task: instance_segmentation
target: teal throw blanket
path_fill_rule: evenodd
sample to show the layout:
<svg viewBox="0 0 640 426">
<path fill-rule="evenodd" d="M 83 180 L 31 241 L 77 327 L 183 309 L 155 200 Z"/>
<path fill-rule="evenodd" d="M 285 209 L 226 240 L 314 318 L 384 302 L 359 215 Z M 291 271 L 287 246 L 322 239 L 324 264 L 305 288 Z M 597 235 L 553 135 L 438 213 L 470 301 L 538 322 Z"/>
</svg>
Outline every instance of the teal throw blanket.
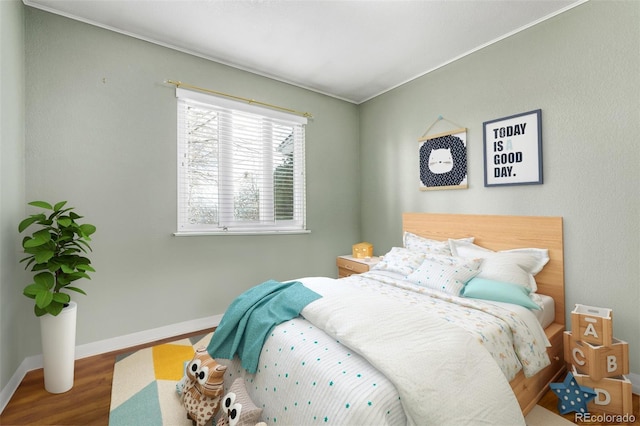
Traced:
<svg viewBox="0 0 640 426">
<path fill-rule="evenodd" d="M 236 353 L 242 362 L 242 366 L 250 373 L 256 372 L 260 354 L 263 344 L 273 327 L 285 321 L 296 317 L 305 306 L 322 296 L 305 287 L 302 283 L 296 281 L 284 283 L 273 280 L 269 280 L 243 293 L 233 301 L 225 313 L 208 346 L 207 350 L 212 358 L 232 359 Z"/>
</svg>

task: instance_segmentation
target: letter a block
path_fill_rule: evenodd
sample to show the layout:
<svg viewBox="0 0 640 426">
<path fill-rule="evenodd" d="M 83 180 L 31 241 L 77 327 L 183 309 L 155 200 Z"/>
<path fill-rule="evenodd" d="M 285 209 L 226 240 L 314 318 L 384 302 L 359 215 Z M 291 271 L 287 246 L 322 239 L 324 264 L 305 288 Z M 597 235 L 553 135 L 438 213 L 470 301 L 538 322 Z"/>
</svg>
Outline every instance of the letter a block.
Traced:
<svg viewBox="0 0 640 426">
<path fill-rule="evenodd" d="M 572 334 L 572 332 L 564 331 L 564 352 L 565 361 L 570 363 L 576 368 L 579 373 L 583 373 L 589 375 L 591 379 L 597 381 L 604 378 L 620 376 L 629 373 L 628 347 L 628 343 L 614 338 L 611 346 L 596 346 L 586 342 L 577 340 Z"/>
<path fill-rule="evenodd" d="M 573 374 L 579 385 L 591 388 L 596 392 L 596 397 L 587 404 L 588 412 L 601 412 L 621 415 L 628 414 L 633 412 L 632 395 L 632 384 L 625 375 L 614 378 L 606 378 L 596 381 L 586 375 L 581 374 L 574 368 Z"/>
<path fill-rule="evenodd" d="M 571 314 L 572 329 L 575 334 L 573 338 L 596 345 L 611 346 L 613 333 L 612 326 L 612 310 L 610 309 L 593 307 L 584 305 L 576 304 L 574 309 Z"/>
</svg>

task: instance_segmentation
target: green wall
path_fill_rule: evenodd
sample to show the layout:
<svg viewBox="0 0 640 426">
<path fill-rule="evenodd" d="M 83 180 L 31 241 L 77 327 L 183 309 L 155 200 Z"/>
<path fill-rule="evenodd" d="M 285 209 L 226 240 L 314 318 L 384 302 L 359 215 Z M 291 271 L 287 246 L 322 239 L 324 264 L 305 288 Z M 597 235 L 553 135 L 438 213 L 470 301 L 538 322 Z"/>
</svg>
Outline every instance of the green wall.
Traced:
<svg viewBox="0 0 640 426">
<path fill-rule="evenodd" d="M 358 106 L 28 7 L 17 0 L 0 2 L 0 94 L 0 204 L 1 259 L 0 264 L 0 389 L 4 388 L 23 358 L 40 353 L 39 326 L 29 301 L 21 295 L 21 284 L 28 276 L 18 264 L 20 238 L 14 232 L 28 201 L 41 198 L 52 201 L 67 200 L 98 227 L 92 259 L 98 271 L 84 286 L 89 295 L 79 297 L 78 345 L 223 313 L 230 300 L 244 290 L 268 278 L 284 280 L 314 275 L 335 275 L 335 255 L 348 253 L 354 241 L 372 241 L 378 255 L 401 242 L 400 214 L 405 211 L 545 215 L 564 216 L 567 310 L 576 302 L 614 308 L 614 335 L 629 342 L 632 354 L 640 353 L 640 201 L 638 195 L 640 151 L 636 136 L 640 133 L 640 2 L 589 2 L 517 34 Z M 280 236 L 174 237 L 176 218 L 176 111 L 173 87 L 162 83 L 168 78 L 306 111 L 314 115 L 307 128 L 307 219 L 311 234 Z M 544 185 L 487 188 L 483 187 L 482 122 L 539 108 L 543 111 Z M 417 140 L 439 115 L 468 128 L 469 189 L 418 192 Z M 631 370 L 640 373 L 639 358 L 631 355 Z M 444 121 L 433 130 L 449 130 Z"/>
<path fill-rule="evenodd" d="M 640 144 L 640 2 L 609 2 L 591 1 L 483 49 L 361 105 L 362 195 L 362 238 L 373 243 L 379 253 L 401 243 L 401 213 L 405 211 L 564 216 L 566 308 L 569 312 L 576 303 L 614 308 L 614 335 L 630 343 L 631 371 L 640 372 L 640 240 Z M 483 140 L 483 122 L 540 108 L 542 111 L 544 185 L 484 187 Z M 418 188 L 418 140 L 439 115 L 467 129 L 468 189 L 420 192 Z M 431 133 L 457 128 L 441 120 Z"/>
<path fill-rule="evenodd" d="M 32 312 L 23 312 L 21 305 L 21 286 L 26 274 L 18 265 L 21 255 L 19 251 L 21 241 L 17 233 L 17 224 L 22 219 L 24 194 L 24 132 L 25 110 L 24 89 L 25 85 L 24 72 L 24 8 L 19 0 L 13 1 L 0 1 L 0 302 L 0 391 L 5 386 L 26 355 L 20 348 L 26 337 L 24 333 L 33 329 L 23 327 L 23 322 Z"/>
<path fill-rule="evenodd" d="M 88 295 L 75 297 L 79 304 L 77 339 L 78 345 L 223 313 L 234 297 L 250 287 L 269 279 L 285 280 L 314 275 L 336 276 L 335 257 L 348 252 L 359 237 L 359 137 L 357 106 L 339 100 L 96 27 L 26 7 L 26 170 L 26 199 L 67 200 L 98 229 L 93 239 L 93 263 L 97 271 L 84 285 Z M 175 237 L 176 225 L 176 102 L 174 86 L 163 83 L 169 79 L 313 113 L 306 130 L 307 225 L 312 233 L 296 235 Z M 34 338 L 24 355 L 38 354 L 40 344 Z"/>
</svg>

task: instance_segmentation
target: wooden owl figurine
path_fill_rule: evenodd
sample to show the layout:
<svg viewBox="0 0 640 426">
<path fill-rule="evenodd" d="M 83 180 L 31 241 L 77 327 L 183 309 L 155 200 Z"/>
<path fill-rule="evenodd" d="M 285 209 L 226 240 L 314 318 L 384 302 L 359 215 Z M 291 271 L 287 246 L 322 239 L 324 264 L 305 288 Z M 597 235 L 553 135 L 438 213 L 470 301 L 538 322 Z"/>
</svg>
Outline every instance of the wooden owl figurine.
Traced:
<svg viewBox="0 0 640 426">
<path fill-rule="evenodd" d="M 204 426 L 213 418 L 220 408 L 220 403 L 223 394 L 224 374 L 227 367 L 219 364 L 210 356 L 205 348 L 200 348 L 196 350 L 194 357 L 188 365 L 186 370 L 187 380 L 184 386 L 181 397 L 181 402 L 187 413 L 187 417 L 199 426 Z"/>
</svg>

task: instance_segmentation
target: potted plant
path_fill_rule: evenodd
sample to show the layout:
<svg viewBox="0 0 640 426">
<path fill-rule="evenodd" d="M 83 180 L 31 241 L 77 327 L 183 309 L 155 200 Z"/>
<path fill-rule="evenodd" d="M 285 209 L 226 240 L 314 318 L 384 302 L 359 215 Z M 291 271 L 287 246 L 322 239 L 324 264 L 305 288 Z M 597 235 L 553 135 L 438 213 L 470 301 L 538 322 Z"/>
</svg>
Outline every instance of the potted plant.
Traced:
<svg viewBox="0 0 640 426">
<path fill-rule="evenodd" d="M 27 297 L 35 300 L 34 311 L 35 315 L 40 318 L 45 382 L 45 389 L 53 394 L 65 392 L 73 387 L 73 379 L 75 355 L 75 332 L 77 305 L 66 291 L 72 291 L 87 295 L 84 291 L 75 285 L 75 281 L 85 278 L 90 279 L 89 272 L 95 272 L 90 261 L 85 255 L 90 249 L 91 236 L 96 230 L 95 226 L 88 224 L 79 224 L 77 220 L 83 218 L 69 207 L 65 208 L 66 200 L 52 205 L 43 201 L 35 201 L 28 204 L 46 211 L 31 215 L 20 223 L 18 228 L 21 233 L 34 224 L 38 228 L 29 236 L 25 236 L 22 242 L 23 249 L 28 256 L 20 261 L 26 263 L 25 268 L 34 272 L 33 282 L 25 287 L 23 293 Z"/>
</svg>

